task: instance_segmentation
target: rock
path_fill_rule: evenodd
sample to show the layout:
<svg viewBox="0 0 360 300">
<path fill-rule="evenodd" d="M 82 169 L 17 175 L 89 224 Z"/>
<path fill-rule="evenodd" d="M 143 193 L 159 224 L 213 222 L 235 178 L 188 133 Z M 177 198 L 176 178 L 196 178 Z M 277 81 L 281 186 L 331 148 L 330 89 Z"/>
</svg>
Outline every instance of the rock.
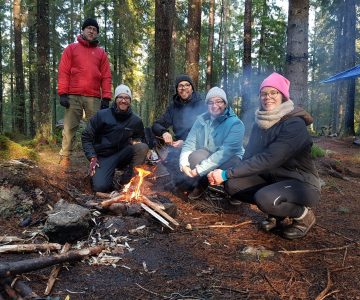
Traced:
<svg viewBox="0 0 360 300">
<path fill-rule="evenodd" d="M 49 215 L 44 226 L 43 231 L 49 238 L 51 242 L 65 243 L 66 242 L 72 242 L 76 241 L 80 239 L 86 238 L 90 231 L 91 227 L 91 214 L 89 210 L 83 207 L 76 204 L 70 204 L 65 201 L 61 199 L 55 206 L 53 211 Z"/>
</svg>

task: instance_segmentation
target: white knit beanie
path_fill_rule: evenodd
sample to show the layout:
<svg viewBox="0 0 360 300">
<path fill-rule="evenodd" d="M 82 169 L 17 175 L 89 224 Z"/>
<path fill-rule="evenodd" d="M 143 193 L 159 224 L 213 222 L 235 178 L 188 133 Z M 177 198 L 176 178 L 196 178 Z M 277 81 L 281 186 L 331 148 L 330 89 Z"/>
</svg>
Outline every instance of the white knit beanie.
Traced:
<svg viewBox="0 0 360 300">
<path fill-rule="evenodd" d="M 212 87 L 208 92 L 206 96 L 205 102 L 207 103 L 211 98 L 215 97 L 219 97 L 224 100 L 224 101 L 227 107 L 228 106 L 228 102 L 225 91 L 222 89 L 218 87 Z"/>
<path fill-rule="evenodd" d="M 131 99 L 132 97 L 131 91 L 129 87 L 123 84 L 120 85 L 116 87 L 114 95 L 115 99 L 121 94 L 125 94 L 129 96 Z"/>
</svg>

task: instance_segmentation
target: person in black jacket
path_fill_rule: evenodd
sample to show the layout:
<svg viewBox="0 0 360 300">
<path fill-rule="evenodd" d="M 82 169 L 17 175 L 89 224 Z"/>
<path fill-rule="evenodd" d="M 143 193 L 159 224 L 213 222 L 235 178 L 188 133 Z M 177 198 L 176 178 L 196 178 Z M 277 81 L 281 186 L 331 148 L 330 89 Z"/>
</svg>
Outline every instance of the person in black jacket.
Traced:
<svg viewBox="0 0 360 300">
<path fill-rule="evenodd" d="M 82 144 L 84 152 L 90 163 L 90 168 L 89 172 L 91 177 L 93 191 L 98 192 L 107 192 L 113 190 L 113 179 L 116 168 L 125 169 L 121 182 L 123 184 L 129 182 L 133 173 L 133 167 L 144 164 L 148 150 L 148 145 L 143 143 L 144 137 L 144 128 L 143 123 L 139 116 L 132 112 L 131 105 L 132 94 L 128 86 L 121 84 L 115 90 L 115 100 L 113 104 L 110 108 L 98 111 L 90 120 L 86 128 L 82 134 Z"/>
<path fill-rule="evenodd" d="M 175 88 L 176 92 L 173 96 L 170 104 L 163 115 L 159 119 L 155 121 L 152 127 L 152 130 L 158 140 L 162 140 L 166 146 L 167 156 L 164 162 L 164 164 L 172 176 L 172 180 L 175 185 L 183 183 L 186 177 L 180 172 L 179 163 L 179 159 L 182 146 L 188 134 L 198 115 L 207 111 L 207 107 L 205 103 L 198 92 L 195 91 L 195 87 L 191 78 L 187 75 L 178 75 L 175 80 Z M 169 132 L 171 127 L 174 136 Z"/>
<path fill-rule="evenodd" d="M 255 203 L 261 211 L 269 215 L 261 224 L 262 229 L 269 231 L 275 228 L 280 229 L 285 238 L 294 239 L 304 237 L 315 223 L 315 216 L 311 208 L 317 204 L 320 198 L 320 180 L 311 156 L 312 140 L 307 130 L 306 126 L 312 123 L 312 117 L 303 109 L 296 107 L 289 97 L 290 82 L 284 77 L 277 73 L 273 73 L 264 80 L 260 87 L 260 108 L 256 111 L 255 120 L 243 160 L 233 167 L 226 170 L 216 169 L 208 175 L 209 184 L 220 184 L 225 181 L 225 189 L 233 198 L 244 202 Z M 283 227 L 281 221 L 288 216 L 292 221 L 291 226 Z"/>
</svg>

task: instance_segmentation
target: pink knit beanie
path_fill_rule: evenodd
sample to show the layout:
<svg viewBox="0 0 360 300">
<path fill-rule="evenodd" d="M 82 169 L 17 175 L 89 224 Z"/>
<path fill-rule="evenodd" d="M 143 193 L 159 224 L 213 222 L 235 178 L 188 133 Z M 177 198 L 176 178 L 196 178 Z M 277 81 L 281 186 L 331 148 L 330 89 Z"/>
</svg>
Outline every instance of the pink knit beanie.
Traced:
<svg viewBox="0 0 360 300">
<path fill-rule="evenodd" d="M 271 87 L 275 88 L 282 93 L 285 98 L 289 100 L 289 95 L 290 81 L 286 78 L 278 73 L 274 72 L 266 78 L 264 80 L 261 84 L 259 90 L 260 91 L 265 87 Z"/>
</svg>

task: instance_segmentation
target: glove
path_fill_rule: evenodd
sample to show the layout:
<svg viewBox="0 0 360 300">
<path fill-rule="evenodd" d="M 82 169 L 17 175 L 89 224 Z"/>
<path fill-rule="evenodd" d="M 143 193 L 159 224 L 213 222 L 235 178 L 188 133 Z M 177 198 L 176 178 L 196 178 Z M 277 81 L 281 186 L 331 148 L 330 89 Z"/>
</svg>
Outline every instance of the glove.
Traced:
<svg viewBox="0 0 360 300">
<path fill-rule="evenodd" d="M 111 99 L 105 98 L 104 97 L 101 101 L 101 105 L 100 109 L 104 109 L 109 108 L 109 103 Z"/>
<path fill-rule="evenodd" d="M 64 95 L 60 95 L 60 103 L 63 107 L 68 108 L 70 107 L 69 99 L 67 94 L 62 94 Z"/>
<path fill-rule="evenodd" d="M 96 157 L 92 157 L 90 161 L 89 172 L 89 173 L 91 177 L 95 175 L 96 169 L 96 167 L 99 167 L 99 165 L 98 161 Z"/>
</svg>

